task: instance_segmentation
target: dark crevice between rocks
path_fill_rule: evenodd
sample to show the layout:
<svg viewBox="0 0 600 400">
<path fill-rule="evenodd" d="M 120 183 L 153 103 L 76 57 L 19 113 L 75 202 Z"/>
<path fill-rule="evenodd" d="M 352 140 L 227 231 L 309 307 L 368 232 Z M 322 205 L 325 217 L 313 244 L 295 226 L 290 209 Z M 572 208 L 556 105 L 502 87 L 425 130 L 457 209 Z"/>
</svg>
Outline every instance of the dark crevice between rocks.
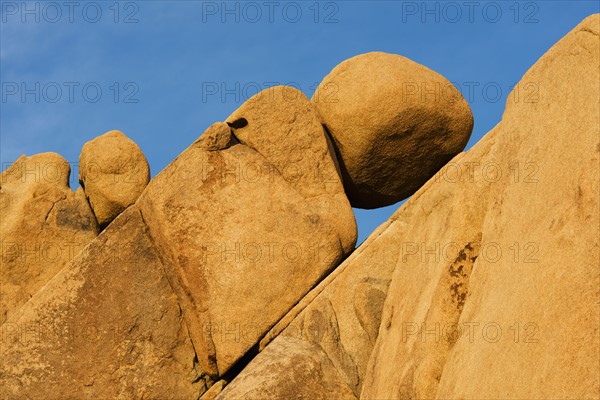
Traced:
<svg viewBox="0 0 600 400">
<path fill-rule="evenodd" d="M 233 140 L 233 144 L 239 144 L 246 145 L 247 147 L 251 147 L 244 143 L 236 136 L 235 131 L 236 129 L 240 129 L 245 127 L 249 124 L 248 123 L 247 119 L 243 118 L 240 118 L 232 122 L 226 122 L 229 127 L 231 128 L 230 131 L 231 136 Z"/>
<path fill-rule="evenodd" d="M 239 144 L 243 144 L 240 140 L 235 134 L 235 129 L 231 128 L 230 130 L 230 134 L 232 139 L 230 142 L 230 145 Z"/>
<path fill-rule="evenodd" d="M 83 180 L 82 179 L 78 179 L 79 184 L 83 192 L 84 196 L 83 196 L 90 211 L 95 220 L 98 227 L 98 236 L 108 225 L 107 223 L 105 226 L 101 226 L 91 204 L 88 196 L 85 190 L 85 184 Z"/>
<path fill-rule="evenodd" d="M 259 343 L 256 343 L 236 362 L 219 378 L 228 383 L 237 377 L 247 366 L 259 353 Z"/>
<path fill-rule="evenodd" d="M 337 143 L 335 142 L 334 138 L 326 124 L 322 124 L 323 129 L 327 141 L 331 156 L 337 169 L 345 191 L 348 198 L 350 199 L 349 192 L 349 185 L 351 184 L 351 180 L 346 167 L 343 160 Z"/>
<path fill-rule="evenodd" d="M 228 125 L 233 129 L 240 129 L 245 127 L 249 124 L 248 123 L 247 119 L 243 118 L 240 118 L 232 122 L 227 122 Z"/>
<path fill-rule="evenodd" d="M 343 186 L 343 181 L 342 168 L 340 164 L 342 160 L 334 140 L 328 128 L 325 124 L 321 124 L 323 129 L 327 144 L 329 152 L 339 177 Z"/>
</svg>

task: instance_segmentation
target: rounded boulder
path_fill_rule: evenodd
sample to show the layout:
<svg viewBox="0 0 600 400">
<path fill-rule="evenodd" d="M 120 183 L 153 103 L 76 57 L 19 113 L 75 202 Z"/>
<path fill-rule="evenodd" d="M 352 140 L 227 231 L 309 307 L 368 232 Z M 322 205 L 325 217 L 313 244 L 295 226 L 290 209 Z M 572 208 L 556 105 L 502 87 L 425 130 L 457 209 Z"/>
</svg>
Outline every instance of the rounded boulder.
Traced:
<svg viewBox="0 0 600 400">
<path fill-rule="evenodd" d="M 137 144 L 120 131 L 112 130 L 88 142 L 84 145 L 79 158 L 79 181 L 83 189 L 100 226 L 105 227 L 124 210 L 135 202 L 147 185 L 150 179 L 150 172 L 148 163 L 143 153 Z"/>
<path fill-rule="evenodd" d="M 312 99 L 324 125 L 334 141 L 341 166 L 345 190 L 353 207 L 369 209 L 391 205 L 412 195 L 444 165 L 466 146 L 473 128 L 473 119 L 470 107 L 459 91 L 444 77 L 428 68 L 400 55 L 378 52 L 373 52 L 359 55 L 342 62 L 331 71 L 319 85 Z"/>
</svg>

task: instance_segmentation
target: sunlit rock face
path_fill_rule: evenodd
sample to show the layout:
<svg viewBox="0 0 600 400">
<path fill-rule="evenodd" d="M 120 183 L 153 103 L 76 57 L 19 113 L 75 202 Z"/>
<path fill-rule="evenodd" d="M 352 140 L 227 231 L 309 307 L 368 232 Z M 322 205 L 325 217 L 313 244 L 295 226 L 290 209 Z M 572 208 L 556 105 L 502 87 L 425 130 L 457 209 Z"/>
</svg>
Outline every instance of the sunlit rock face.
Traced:
<svg viewBox="0 0 600 400">
<path fill-rule="evenodd" d="M 21 158 L 2 174 L 0 197 L 2 251 L 1 288 L 0 398 L 241 400 L 246 399 L 374 399 L 596 398 L 600 390 L 598 259 L 600 128 L 599 15 L 586 18 L 533 65 L 508 98 L 502 121 L 471 149 L 460 154 L 473 123 L 461 97 L 452 104 L 416 104 L 405 113 L 397 102 L 380 96 L 382 82 L 403 72 L 428 82 L 445 82 L 441 76 L 398 56 L 372 52 L 341 63 L 318 89 L 340 76 L 340 103 L 327 108 L 321 97 L 310 99 L 294 88 L 279 86 L 255 95 L 223 122 L 216 122 L 150 182 L 122 193 L 128 200 L 109 202 L 102 186 L 95 189 L 85 171 L 84 188 L 70 191 L 68 162 L 54 152 Z M 373 207 L 415 193 L 356 250 L 356 224 L 350 205 Z M 51 242 L 80 244 L 69 257 L 51 262 L 30 257 L 34 244 Z M 58 166 L 51 182 L 29 179 L 36 167 Z M 380 135 L 411 122 L 393 147 Z M 361 100 L 353 93 L 355 82 L 372 83 Z M 94 140 L 123 142 L 121 134 L 106 134 Z M 537 97 L 519 95 L 534 81 Z M 106 148 L 96 161 L 111 160 Z M 360 126 L 361 136 L 343 136 Z M 352 171 L 353 162 L 361 168 L 357 176 Z M 28 251 L 19 258 L 18 244 Z"/>
<path fill-rule="evenodd" d="M 42 287 L 83 249 L 98 233 L 99 227 L 81 188 L 74 192 L 69 188 L 70 166 L 63 157 L 55 153 L 43 153 L 28 157 L 24 155 L 15 161 L 0 177 L 0 242 L 1 246 L 0 263 L 0 323 L 5 321 L 22 306 Z"/>
</svg>

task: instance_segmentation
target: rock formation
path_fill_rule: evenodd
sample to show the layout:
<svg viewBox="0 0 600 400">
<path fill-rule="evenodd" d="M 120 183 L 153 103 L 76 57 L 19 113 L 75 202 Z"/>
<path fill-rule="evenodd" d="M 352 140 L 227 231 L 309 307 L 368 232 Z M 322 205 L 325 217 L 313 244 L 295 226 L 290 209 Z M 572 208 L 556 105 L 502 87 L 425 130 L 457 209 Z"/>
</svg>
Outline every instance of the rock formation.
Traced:
<svg viewBox="0 0 600 400">
<path fill-rule="evenodd" d="M 149 166 L 145 157 L 138 145 L 119 131 L 112 130 L 90 141 L 84 145 L 80 155 L 79 164 L 79 179 L 100 226 L 104 228 L 124 210 L 135 202 L 148 183 L 150 178 Z"/>
<path fill-rule="evenodd" d="M 218 400 L 249 398 L 318 398 L 323 392 L 330 398 L 347 398 L 349 388 L 357 399 L 560 398 L 596 398 L 600 390 L 598 318 L 599 243 L 598 184 L 600 143 L 599 92 L 599 15 L 587 18 L 534 65 L 511 94 L 501 123 L 469 151 L 457 156 L 413 196 L 353 254 L 283 320 L 273 339 L 219 395 Z M 328 378 L 294 386 L 307 368 L 326 369 Z M 539 98 L 518 96 L 532 82 L 539 88 Z M 379 325 L 374 338 L 371 325 Z M 297 368 L 280 368 L 293 363 Z M 578 132 L 574 143 L 571 132 Z M 382 313 L 380 303 L 386 297 Z"/>
<path fill-rule="evenodd" d="M 196 398 L 257 346 L 261 338 L 353 249 L 356 239 L 356 225 L 334 165 L 323 130 L 311 132 L 307 150 L 315 157 L 299 159 L 299 165 L 307 171 L 316 171 L 318 166 L 333 173 L 325 181 L 303 182 L 293 185 L 282 174 L 277 159 L 238 142 L 226 123 L 217 123 L 151 181 L 136 203 L 109 225 L 107 229 L 28 302 L 18 315 L 8 320 L 3 329 L 18 333 L 2 343 L 1 356 L 6 362 L 0 368 L 0 392 L 5 398 L 19 394 L 35 398 L 43 394 L 39 385 L 48 378 L 52 393 L 59 397 L 111 398 L 115 397 Z M 61 333 L 78 325 L 92 326 L 98 340 L 60 338 L 23 341 L 22 332 L 30 326 L 49 327 L 48 331 Z M 290 131 L 293 121 L 314 118 L 299 109 L 291 111 L 292 119 L 283 118 L 279 126 L 267 127 L 272 134 Z M 303 132 L 292 130 L 288 141 L 304 142 Z M 249 115 L 248 133 L 253 134 L 254 119 Z M 68 368 L 61 364 L 64 359 L 70 360 Z M 115 345 L 122 342 L 130 344 L 124 348 Z M 117 333 L 110 332 L 113 326 L 120 327 Z M 104 340 L 107 335 L 116 335 L 113 340 Z"/>
<path fill-rule="evenodd" d="M 172 266 L 170 279 L 182 304 L 183 312 L 192 330 L 200 364 L 210 376 L 222 376 L 261 339 L 268 330 L 339 262 L 354 245 L 356 238 L 356 226 L 348 201 L 344 196 L 327 195 L 327 187 L 319 182 L 294 185 L 287 181 L 276 158 L 237 141 L 225 124 L 219 122 L 208 129 L 211 135 L 225 135 L 225 139 L 200 140 L 185 151 L 153 180 L 137 202 L 160 252 Z M 300 160 L 300 167 L 313 172 L 317 163 L 333 165 L 332 157 L 327 155 L 327 144 L 321 130 L 321 139 L 308 144 L 316 158 Z M 255 123 L 272 134 L 289 131 L 292 120 L 283 120 L 280 127 L 263 127 L 249 115 L 248 131 L 243 133 L 260 140 L 259 133 L 252 130 Z M 331 187 L 339 193 L 341 186 L 338 175 L 334 173 Z M 301 142 L 304 138 L 293 136 L 307 133 L 292 130 L 288 140 Z M 229 143 L 228 147 L 216 150 L 213 143 Z M 293 111 L 299 121 L 303 118 L 301 113 Z M 344 220 L 332 222 L 335 215 Z M 209 143 L 212 150 L 205 150 Z"/>
<path fill-rule="evenodd" d="M 69 187 L 70 166 L 64 158 L 55 153 L 44 153 L 28 157 L 22 156 L 1 174 L 0 191 L 0 242 L 1 246 L 0 271 L 0 323 L 4 322 L 10 315 L 29 300 L 38 290 L 80 252 L 98 233 L 98 225 L 82 191 L 73 192 Z"/>
<path fill-rule="evenodd" d="M 237 400 L 242 399 L 309 399 L 374 400 L 378 399 L 597 398 L 600 392 L 599 239 L 600 86 L 600 14 L 585 20 L 549 50 L 525 75 L 508 98 L 502 121 L 470 150 L 457 155 L 439 170 L 442 145 L 459 143 L 442 136 L 428 144 L 438 160 L 425 160 L 423 176 L 413 175 L 393 190 L 402 190 L 438 171 L 356 250 L 356 224 L 344 189 L 347 165 L 337 133 L 325 131 L 320 103 L 289 87 L 274 87 L 251 98 L 223 122 L 215 123 L 149 183 L 142 193 L 93 240 L 98 228 L 81 190 L 69 191 L 62 171 L 59 184 L 21 182 L 33 160 L 66 164 L 59 155 L 45 154 L 22 159 L 2 174 L 2 239 L 27 244 L 30 234 L 91 241 L 73 259 L 50 267 L 37 260 L 3 265 L 2 295 L 9 292 L 0 344 L 0 398 L 133 399 Z M 425 109 L 421 126 L 409 131 L 426 134 L 428 127 L 470 126 L 470 112 L 438 120 Z M 376 183 L 379 165 L 364 173 Z M 537 97 L 522 95 L 533 83 Z M 390 200 L 379 191 L 373 204 Z M 403 154 L 416 163 L 421 155 L 408 152 Z M 368 157 L 368 148 L 358 146 L 356 152 Z"/>
<path fill-rule="evenodd" d="M 346 191 L 352 205 L 361 208 L 375 208 L 390 205 L 410 196 L 454 156 L 463 150 L 469 139 L 473 126 L 473 119 L 470 108 L 463 96 L 447 79 L 430 69 L 402 56 L 380 52 L 373 52 L 356 56 L 339 64 L 321 82 L 312 99 L 324 123 L 334 140 L 340 159 Z"/>
<path fill-rule="evenodd" d="M 397 264 L 386 302 L 378 339 L 371 357 L 362 394 L 363 399 L 388 398 L 567 398 L 580 399 L 597 397 L 600 392 L 598 285 L 599 278 L 598 193 L 600 118 L 598 111 L 600 72 L 599 14 L 585 20 L 548 51 L 524 76 L 509 98 L 500 124 L 469 152 L 453 160 L 464 172 L 469 162 L 476 162 L 472 183 L 450 179 L 428 185 L 418 200 L 425 210 L 431 205 L 448 218 L 448 223 L 414 231 L 398 240 L 425 244 L 428 248 L 449 243 L 467 244 L 455 259 L 435 261 L 412 256 Z M 537 100 L 517 95 L 533 82 L 540 91 Z M 407 217 L 402 219 L 409 227 L 422 218 Z M 442 329 L 436 339 L 431 333 L 438 326 Z M 486 163 L 499 173 L 491 172 Z"/>
<path fill-rule="evenodd" d="M 177 299 L 163 271 L 165 267 L 161 261 L 139 211 L 133 206 L 121 215 L 70 263 L 55 276 L 22 307 L 18 317 L 9 319 L 2 327 L 0 379 L 0 398 L 45 398 L 50 394 L 56 399 L 94 399 L 141 398 L 164 399 L 198 398 L 206 387 L 205 377 L 195 363 L 195 353 Z"/>
</svg>

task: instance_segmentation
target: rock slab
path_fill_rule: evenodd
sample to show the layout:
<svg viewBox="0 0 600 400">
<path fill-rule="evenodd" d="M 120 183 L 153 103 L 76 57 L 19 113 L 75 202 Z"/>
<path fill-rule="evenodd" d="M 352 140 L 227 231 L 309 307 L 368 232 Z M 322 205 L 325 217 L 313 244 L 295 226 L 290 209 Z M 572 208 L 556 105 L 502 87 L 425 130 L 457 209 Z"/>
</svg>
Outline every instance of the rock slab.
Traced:
<svg viewBox="0 0 600 400">
<path fill-rule="evenodd" d="M 412 247 L 395 270 L 386 301 L 378 338 L 370 360 L 361 399 L 396 398 L 522 398 L 535 399 L 558 398 L 573 399 L 596 398 L 600 392 L 598 282 L 600 278 L 598 181 L 600 146 L 599 86 L 600 44 L 600 16 L 596 14 L 587 18 L 550 49 L 524 76 L 508 99 L 502 122 L 470 151 L 453 162 L 463 173 L 460 181 L 448 173 L 439 176 L 440 180 L 421 190 L 417 206 L 424 211 L 400 217 L 406 225 L 414 227 L 409 234 L 400 236 L 398 242 L 423 243 L 423 248 Z M 537 96 L 522 96 L 528 91 L 537 90 Z"/>
<path fill-rule="evenodd" d="M 206 389 L 207 379 L 196 367 L 196 356 L 175 295 L 164 272 L 164 267 L 155 249 L 139 211 L 133 207 L 122 214 L 71 262 L 57 274 L 21 308 L 20 312 L 1 326 L 2 338 L 0 345 L 0 397 L 42 399 L 51 394 L 53 398 L 70 399 L 115 399 L 120 398 L 195 399 Z"/>
</svg>

